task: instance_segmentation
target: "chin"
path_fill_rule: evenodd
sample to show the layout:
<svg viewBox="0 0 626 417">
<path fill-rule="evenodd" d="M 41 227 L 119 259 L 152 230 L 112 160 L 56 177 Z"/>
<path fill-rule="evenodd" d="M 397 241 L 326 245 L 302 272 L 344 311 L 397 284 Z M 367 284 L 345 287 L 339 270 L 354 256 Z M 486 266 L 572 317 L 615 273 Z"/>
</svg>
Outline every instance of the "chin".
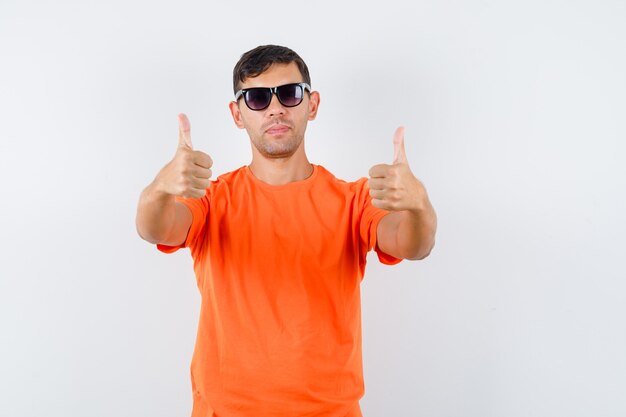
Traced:
<svg viewBox="0 0 626 417">
<path fill-rule="evenodd" d="M 283 159 L 288 158 L 294 155 L 296 150 L 296 149 L 290 150 L 292 149 L 288 150 L 280 150 L 282 151 L 274 150 L 275 151 L 259 150 L 259 151 L 265 158 L 270 159 Z"/>
<path fill-rule="evenodd" d="M 297 141 L 293 139 L 289 139 L 284 143 L 279 144 L 266 142 L 260 143 L 254 143 L 255 147 L 261 155 L 269 159 L 273 159 L 286 158 L 290 157 L 296 153 L 301 144 L 301 141 Z"/>
</svg>

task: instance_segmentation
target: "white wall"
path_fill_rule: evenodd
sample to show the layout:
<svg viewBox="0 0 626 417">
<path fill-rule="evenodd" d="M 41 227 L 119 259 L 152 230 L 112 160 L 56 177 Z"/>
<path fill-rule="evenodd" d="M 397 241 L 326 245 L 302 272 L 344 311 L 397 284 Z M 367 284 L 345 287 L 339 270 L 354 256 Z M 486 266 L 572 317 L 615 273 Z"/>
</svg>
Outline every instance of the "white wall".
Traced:
<svg viewBox="0 0 626 417">
<path fill-rule="evenodd" d="M 438 244 L 429 259 L 386 268 L 371 258 L 363 285 L 364 355 L 367 391 L 361 405 L 365 416 L 494 417 L 626 415 L 626 295 L 625 274 L 626 196 L 626 4 L 622 1 L 422 1 L 390 0 L 371 8 L 360 2 L 233 2 L 74 1 L 62 2 L 3 0 L 0 4 L 0 188 L 2 195 L 0 222 L 0 416 L 188 416 L 191 409 L 189 369 L 200 303 L 187 250 L 166 257 L 136 235 L 133 218 L 139 193 L 174 153 L 177 139 L 177 112 L 189 114 L 195 147 L 212 154 L 217 175 L 245 164 L 251 159 L 246 135 L 233 126 L 226 106 L 231 97 L 231 70 L 241 53 L 260 44 L 277 43 L 296 49 L 309 64 L 314 88 L 322 93 L 321 111 L 306 133 L 309 157 L 349 181 L 365 175 L 372 164 L 391 161 L 394 127 L 405 124 L 407 153 L 414 173 L 425 182 L 439 216 Z"/>
</svg>

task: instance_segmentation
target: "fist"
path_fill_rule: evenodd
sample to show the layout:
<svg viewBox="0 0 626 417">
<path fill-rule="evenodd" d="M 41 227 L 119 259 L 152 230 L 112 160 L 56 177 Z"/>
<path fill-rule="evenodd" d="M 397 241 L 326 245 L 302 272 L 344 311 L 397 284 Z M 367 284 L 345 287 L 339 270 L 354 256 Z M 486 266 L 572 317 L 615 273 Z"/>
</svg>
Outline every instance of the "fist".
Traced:
<svg viewBox="0 0 626 417">
<path fill-rule="evenodd" d="M 404 127 L 399 127 L 396 131 L 394 137 L 394 160 L 391 165 L 385 164 L 374 165 L 369 171 L 369 179 L 368 183 L 373 206 L 390 211 L 398 211 L 402 210 L 417 211 L 424 209 L 428 204 L 428 197 L 425 189 L 422 184 L 412 173 L 407 160 L 404 147 Z"/>
<path fill-rule="evenodd" d="M 209 185 L 212 173 L 211 169 L 213 162 L 209 155 L 200 151 L 194 151 L 193 148 L 190 135 L 190 124 L 186 114 L 178 114 L 179 130 L 178 147 L 172 160 L 160 171 L 155 180 L 158 190 L 167 194 L 181 196 L 187 198 L 200 198 L 204 196 Z"/>
</svg>

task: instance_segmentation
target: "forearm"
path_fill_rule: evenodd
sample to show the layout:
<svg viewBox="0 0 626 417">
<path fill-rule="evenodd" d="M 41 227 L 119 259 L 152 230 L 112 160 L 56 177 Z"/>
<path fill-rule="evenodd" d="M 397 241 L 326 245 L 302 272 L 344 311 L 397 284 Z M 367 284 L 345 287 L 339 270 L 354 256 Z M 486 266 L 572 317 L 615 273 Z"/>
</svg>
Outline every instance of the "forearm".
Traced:
<svg viewBox="0 0 626 417">
<path fill-rule="evenodd" d="M 428 256 L 434 246 L 437 223 L 437 216 L 432 206 L 429 202 L 425 207 L 419 210 L 412 211 L 406 210 L 391 214 L 399 216 L 398 226 L 396 234 L 396 247 L 402 258 L 414 260 L 423 259 Z"/>
<path fill-rule="evenodd" d="M 175 198 L 173 195 L 158 191 L 154 182 L 142 191 L 137 208 L 136 225 L 138 234 L 145 240 L 151 243 L 161 243 L 166 241 L 175 223 L 176 215 L 176 207 Z"/>
</svg>

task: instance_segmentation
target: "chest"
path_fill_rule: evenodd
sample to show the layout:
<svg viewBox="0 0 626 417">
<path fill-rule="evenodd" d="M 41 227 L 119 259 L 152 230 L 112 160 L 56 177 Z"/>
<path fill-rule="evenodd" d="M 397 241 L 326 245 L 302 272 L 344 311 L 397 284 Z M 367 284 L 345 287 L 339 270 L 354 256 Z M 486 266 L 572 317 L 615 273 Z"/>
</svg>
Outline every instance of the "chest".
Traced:
<svg viewBox="0 0 626 417">
<path fill-rule="evenodd" d="M 222 199 L 223 207 L 216 207 L 209 219 L 209 230 L 218 231 L 212 234 L 210 244 L 219 246 L 220 250 L 232 257 L 249 259 L 258 258 L 280 261 L 299 259 L 328 259 L 332 261 L 352 251 L 356 243 L 355 218 L 356 214 L 353 200 L 343 195 L 328 193 L 319 196 L 313 190 L 296 194 L 260 193 L 233 198 Z"/>
</svg>

